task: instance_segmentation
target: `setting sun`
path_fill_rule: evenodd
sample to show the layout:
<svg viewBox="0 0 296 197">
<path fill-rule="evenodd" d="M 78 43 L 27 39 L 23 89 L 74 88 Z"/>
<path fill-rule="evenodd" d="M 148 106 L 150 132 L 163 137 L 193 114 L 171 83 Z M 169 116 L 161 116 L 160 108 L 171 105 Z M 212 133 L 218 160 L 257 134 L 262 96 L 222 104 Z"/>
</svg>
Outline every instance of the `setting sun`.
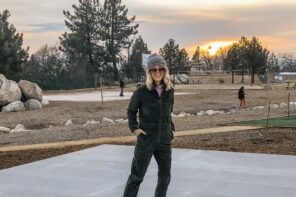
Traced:
<svg viewBox="0 0 296 197">
<path fill-rule="evenodd" d="M 212 42 L 206 45 L 201 46 L 201 49 L 205 50 L 209 50 L 209 54 L 211 55 L 215 55 L 218 50 L 222 47 L 225 47 L 230 45 L 234 42 L 228 41 L 219 41 L 215 42 Z"/>
</svg>

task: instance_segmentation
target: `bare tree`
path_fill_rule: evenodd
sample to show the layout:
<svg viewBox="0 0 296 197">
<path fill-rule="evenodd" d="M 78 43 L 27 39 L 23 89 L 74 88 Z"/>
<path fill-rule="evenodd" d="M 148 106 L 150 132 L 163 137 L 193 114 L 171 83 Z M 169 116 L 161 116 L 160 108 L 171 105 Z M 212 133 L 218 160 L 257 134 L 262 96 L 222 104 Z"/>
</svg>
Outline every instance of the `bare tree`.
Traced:
<svg viewBox="0 0 296 197">
<path fill-rule="evenodd" d="M 289 53 L 287 54 L 283 54 L 281 58 L 281 69 L 282 67 L 281 71 L 286 72 L 296 72 L 296 59 L 294 54 L 293 53 Z"/>
</svg>

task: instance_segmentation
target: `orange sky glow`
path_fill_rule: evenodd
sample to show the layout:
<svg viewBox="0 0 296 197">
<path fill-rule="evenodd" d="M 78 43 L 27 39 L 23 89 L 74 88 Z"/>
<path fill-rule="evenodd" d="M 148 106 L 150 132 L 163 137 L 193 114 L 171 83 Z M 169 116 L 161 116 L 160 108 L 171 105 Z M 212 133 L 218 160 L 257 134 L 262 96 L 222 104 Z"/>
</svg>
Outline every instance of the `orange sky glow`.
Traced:
<svg viewBox="0 0 296 197">
<path fill-rule="evenodd" d="M 203 49 L 210 49 L 210 54 L 214 55 L 219 48 L 226 46 L 238 41 L 242 35 L 248 38 L 254 36 L 258 37 L 263 46 L 275 53 L 296 53 L 296 30 L 295 32 L 296 20 L 291 20 L 296 17 L 296 0 L 284 0 L 280 1 L 274 0 L 182 0 L 122 0 L 122 2 L 128 9 L 128 14 L 131 16 L 136 15 L 136 23 L 139 23 L 138 33 L 135 37 L 141 35 L 148 48 L 154 52 L 158 52 L 170 38 L 174 39 L 180 48 L 185 48 L 190 56 L 192 55 L 198 45 Z M 63 14 L 63 10 L 67 10 L 73 13 L 72 4 L 77 4 L 78 0 L 52 0 L 44 4 L 42 1 L 30 0 L 23 1 L 19 0 L 1 0 L 0 5 L 0 12 L 7 8 L 10 12 L 11 16 L 8 21 L 17 28 L 17 31 L 24 34 L 24 47 L 30 46 L 30 55 L 46 44 L 51 45 L 59 44 L 59 38 L 67 29 L 64 23 L 65 18 Z"/>
</svg>

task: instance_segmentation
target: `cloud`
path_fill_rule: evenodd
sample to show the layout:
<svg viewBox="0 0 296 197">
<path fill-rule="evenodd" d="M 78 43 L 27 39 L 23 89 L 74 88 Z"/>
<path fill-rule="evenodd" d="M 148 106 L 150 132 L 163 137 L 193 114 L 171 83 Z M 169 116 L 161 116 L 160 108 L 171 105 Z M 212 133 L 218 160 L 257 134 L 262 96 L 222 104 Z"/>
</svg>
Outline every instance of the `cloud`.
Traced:
<svg viewBox="0 0 296 197">
<path fill-rule="evenodd" d="M 64 24 L 62 23 L 44 23 L 42 24 L 23 24 L 18 26 L 18 29 L 21 29 L 23 33 L 36 33 L 40 32 L 40 33 L 44 32 L 48 32 L 65 31 L 66 28 Z"/>
<path fill-rule="evenodd" d="M 296 1 L 292 0 L 283 0 L 281 1 L 273 0 L 169 0 L 123 0 L 123 2 L 129 10 L 128 14 L 131 16 L 136 15 L 136 21 L 140 24 L 139 29 L 139 33 L 148 44 L 148 47 L 155 52 L 166 43 L 169 38 L 174 38 L 181 48 L 194 45 L 203 45 L 211 41 L 237 40 L 243 35 L 248 37 L 253 36 L 261 37 L 269 46 L 276 51 L 283 50 L 296 50 L 290 43 L 294 44 L 296 20 Z M 72 4 L 77 3 L 79 0 L 52 0 L 46 3 L 39 0 L 1 0 L 0 7 L 9 9 L 12 15 L 9 21 L 17 27 L 17 31 L 24 32 L 25 36 L 25 42 L 29 44 L 32 48 L 40 48 L 46 41 L 45 35 L 50 37 L 49 41 L 54 40 L 58 41 L 58 37 L 65 31 L 63 10 L 68 10 L 73 13 Z M 33 34 L 35 38 L 31 37 Z"/>
<path fill-rule="evenodd" d="M 223 39 L 232 40 L 235 38 L 237 40 L 242 36 L 263 36 L 272 39 L 280 40 L 284 42 L 289 40 L 280 37 L 292 38 L 295 34 L 293 32 L 296 25 L 296 21 L 292 19 L 296 18 L 296 5 L 282 3 L 281 5 L 275 4 L 268 4 L 264 5 L 260 4 L 256 6 L 252 5 L 240 6 L 236 7 L 232 5 L 218 8 L 217 7 L 197 9 L 194 8 L 183 10 L 176 8 L 174 10 L 171 8 L 158 8 L 151 13 L 154 13 L 146 17 L 146 13 L 137 17 L 146 19 L 138 22 L 140 23 L 139 32 L 151 48 L 156 49 L 162 47 L 169 38 L 173 38 L 182 46 L 191 46 L 193 43 L 200 44 L 214 40 L 219 40 L 223 41 Z M 277 45 L 270 47 L 275 50 L 282 49 L 289 50 L 289 45 L 293 51 L 292 45 L 286 43 L 286 47 L 281 47 Z"/>
<path fill-rule="evenodd" d="M 215 7 L 231 5 L 239 6 L 259 4 L 260 3 L 265 3 L 266 5 L 266 1 L 262 0 L 206 0 L 208 1 L 200 0 L 151 0 L 125 0 L 124 3 L 131 5 L 129 6 L 136 5 L 137 5 L 145 7 L 153 7 L 172 8 L 176 8 L 176 7 L 184 9 L 189 8 L 196 7 L 194 8 L 205 7 Z"/>
<path fill-rule="evenodd" d="M 24 32 L 31 31 L 35 31 L 39 29 L 42 33 L 46 29 L 45 27 L 59 26 L 59 24 L 63 24 L 65 18 L 63 14 L 63 10 L 72 10 L 71 5 L 79 0 L 52 0 L 48 2 L 41 1 L 37 0 L 1 0 L 0 6 L 1 8 L 0 10 L 8 9 L 11 13 L 11 17 L 9 18 L 9 22 L 15 25 L 18 31 Z M 38 26 L 43 26 L 43 28 L 36 27 Z"/>
</svg>

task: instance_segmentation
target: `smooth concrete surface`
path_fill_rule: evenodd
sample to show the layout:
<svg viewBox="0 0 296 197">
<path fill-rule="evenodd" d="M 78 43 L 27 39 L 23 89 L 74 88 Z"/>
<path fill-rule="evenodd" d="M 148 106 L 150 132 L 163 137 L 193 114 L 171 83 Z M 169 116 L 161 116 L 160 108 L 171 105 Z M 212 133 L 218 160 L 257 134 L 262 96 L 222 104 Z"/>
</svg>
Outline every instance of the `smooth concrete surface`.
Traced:
<svg viewBox="0 0 296 197">
<path fill-rule="evenodd" d="M 167 197 L 296 197 L 296 157 L 292 156 L 223 152 L 181 149 L 173 149 L 172 178 Z M 109 145 L 102 145 L 96 147 L 16 167 L 0 171 L 0 197 L 121 197 L 124 189 L 125 183 L 128 177 L 134 148 L 133 146 Z M 138 197 L 153 197 L 153 195 L 157 180 L 157 165 L 153 158 L 140 189 Z"/>
<path fill-rule="evenodd" d="M 51 101 L 66 101 L 85 102 L 101 102 L 102 100 L 100 91 L 95 91 L 97 92 L 87 92 L 83 93 L 79 92 L 75 93 L 59 94 L 53 94 L 43 95 L 43 99 Z M 103 101 L 107 101 L 124 100 L 129 100 L 131 97 L 133 93 L 134 92 L 124 92 L 124 96 L 119 96 L 119 91 L 104 91 L 103 94 Z M 177 92 L 175 95 L 194 94 L 194 93 Z"/>
</svg>

